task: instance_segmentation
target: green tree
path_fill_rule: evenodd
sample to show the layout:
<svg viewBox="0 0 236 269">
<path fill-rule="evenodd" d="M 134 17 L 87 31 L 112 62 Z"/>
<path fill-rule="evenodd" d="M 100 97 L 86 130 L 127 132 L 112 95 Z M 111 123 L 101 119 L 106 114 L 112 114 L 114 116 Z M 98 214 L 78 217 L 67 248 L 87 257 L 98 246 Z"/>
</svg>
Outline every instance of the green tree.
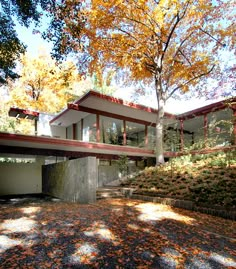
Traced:
<svg viewBox="0 0 236 269">
<path fill-rule="evenodd" d="M 220 78 L 219 55 L 223 48 L 233 49 L 235 44 L 234 33 L 234 15 L 235 5 L 232 1 L 190 0 L 137 0 L 133 1 L 121 0 L 106 1 L 102 0 L 83 1 L 73 0 L 65 0 L 56 12 L 60 21 L 60 38 L 54 33 L 55 52 L 59 56 L 73 51 L 78 52 L 81 60 L 87 63 L 88 69 L 91 73 L 96 71 L 97 67 L 104 69 L 114 67 L 115 70 L 121 69 L 128 74 L 130 80 L 139 81 L 149 86 L 153 85 L 157 100 L 158 108 L 156 127 L 156 160 L 157 164 L 164 162 L 163 149 L 163 124 L 166 101 L 178 91 L 184 93 L 192 89 L 202 91 L 203 87 L 210 75 Z"/>
</svg>

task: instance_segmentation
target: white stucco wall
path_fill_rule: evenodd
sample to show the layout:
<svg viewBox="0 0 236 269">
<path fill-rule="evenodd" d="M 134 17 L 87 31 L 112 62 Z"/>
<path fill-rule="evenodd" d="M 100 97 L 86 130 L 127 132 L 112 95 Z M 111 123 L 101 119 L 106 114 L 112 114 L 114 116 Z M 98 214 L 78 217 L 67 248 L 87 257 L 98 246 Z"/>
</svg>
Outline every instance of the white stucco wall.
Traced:
<svg viewBox="0 0 236 269">
<path fill-rule="evenodd" d="M 0 195 L 23 194 L 38 193 L 42 193 L 42 180 L 41 163 L 0 163 Z"/>
</svg>

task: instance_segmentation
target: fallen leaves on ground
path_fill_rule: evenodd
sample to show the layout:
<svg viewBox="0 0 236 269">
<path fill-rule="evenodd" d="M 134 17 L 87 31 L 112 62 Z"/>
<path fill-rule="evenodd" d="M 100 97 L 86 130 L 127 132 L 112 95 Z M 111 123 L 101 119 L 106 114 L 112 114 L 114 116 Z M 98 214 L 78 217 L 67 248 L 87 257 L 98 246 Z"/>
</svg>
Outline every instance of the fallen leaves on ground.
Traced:
<svg viewBox="0 0 236 269">
<path fill-rule="evenodd" d="M 187 210 L 177 209 L 158 204 L 126 199 L 99 200 L 96 204 L 82 205 L 74 203 L 46 201 L 42 202 L 37 201 L 21 204 L 0 204 L 0 268 L 141 268 L 236 268 L 236 222 Z"/>
</svg>

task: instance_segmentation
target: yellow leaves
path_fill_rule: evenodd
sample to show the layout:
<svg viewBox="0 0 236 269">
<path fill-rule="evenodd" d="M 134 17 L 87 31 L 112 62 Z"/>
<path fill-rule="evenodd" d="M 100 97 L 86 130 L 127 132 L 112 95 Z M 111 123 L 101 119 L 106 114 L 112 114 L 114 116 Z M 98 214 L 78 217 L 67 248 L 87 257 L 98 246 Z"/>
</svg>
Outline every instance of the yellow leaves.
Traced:
<svg viewBox="0 0 236 269">
<path fill-rule="evenodd" d="M 40 53 L 37 58 L 33 58 L 28 55 L 23 55 L 21 62 L 21 77 L 10 86 L 10 95 L 11 99 L 9 103 L 20 108 L 24 108 L 33 110 L 37 110 L 47 112 L 56 112 L 62 109 L 67 104 L 68 94 L 64 94 L 67 92 L 72 91 L 74 83 L 75 83 L 80 79 L 75 66 L 72 62 L 67 62 L 63 64 L 57 65 L 53 59 L 48 54 Z"/>
<path fill-rule="evenodd" d="M 188 85 L 184 85 L 181 89 L 182 92 L 184 93 L 188 92 L 189 88 L 189 86 Z"/>
</svg>

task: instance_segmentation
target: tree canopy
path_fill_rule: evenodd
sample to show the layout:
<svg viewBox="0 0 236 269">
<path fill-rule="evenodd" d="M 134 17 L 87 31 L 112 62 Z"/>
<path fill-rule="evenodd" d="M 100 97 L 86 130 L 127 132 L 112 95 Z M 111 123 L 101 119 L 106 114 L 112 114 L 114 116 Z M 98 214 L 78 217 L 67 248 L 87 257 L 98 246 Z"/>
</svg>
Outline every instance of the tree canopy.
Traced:
<svg viewBox="0 0 236 269">
<path fill-rule="evenodd" d="M 55 51 L 58 56 L 72 51 L 79 52 L 80 59 L 87 62 L 89 72 L 95 72 L 97 67 L 105 69 L 110 68 L 125 70 L 130 79 L 152 85 L 157 97 L 158 109 L 156 129 L 157 137 L 157 163 L 164 162 L 162 141 L 163 139 L 163 123 L 165 102 L 177 91 L 188 92 L 191 88 L 202 90 L 203 83 L 210 75 L 219 76 L 220 71 L 218 55 L 225 46 L 231 51 L 235 44 L 233 23 L 235 3 L 231 1 L 191 0 L 137 0 L 133 1 L 121 0 L 106 1 L 102 0 L 81 1 L 75 0 L 65 0 L 61 6 L 56 11 L 60 20 L 60 36 L 54 35 Z"/>
<path fill-rule="evenodd" d="M 47 10 L 54 5 L 54 1 L 48 0 L 26 0 L 22 1 L 10 0 L 0 0 L 0 84 L 6 83 L 7 78 L 15 78 L 19 76 L 13 71 L 16 65 L 16 60 L 19 59 L 21 53 L 23 53 L 26 51 L 26 47 L 19 39 L 15 27 L 15 19 L 23 26 L 28 27 L 31 22 L 36 22 L 34 23 L 39 24 L 42 13 L 43 10 Z"/>
<path fill-rule="evenodd" d="M 80 79 L 76 66 L 73 62 L 67 61 L 60 64 L 57 64 L 55 60 L 51 58 L 50 54 L 42 51 L 35 57 L 25 54 L 21 56 L 21 62 L 19 74 L 20 74 L 20 78 L 10 83 L 9 82 L 10 104 L 18 107 L 47 112 L 50 113 L 57 112 L 64 108 L 73 95 L 75 86 Z M 81 95 L 84 89 L 80 89 L 80 94 L 77 90 L 77 93 Z"/>
</svg>

